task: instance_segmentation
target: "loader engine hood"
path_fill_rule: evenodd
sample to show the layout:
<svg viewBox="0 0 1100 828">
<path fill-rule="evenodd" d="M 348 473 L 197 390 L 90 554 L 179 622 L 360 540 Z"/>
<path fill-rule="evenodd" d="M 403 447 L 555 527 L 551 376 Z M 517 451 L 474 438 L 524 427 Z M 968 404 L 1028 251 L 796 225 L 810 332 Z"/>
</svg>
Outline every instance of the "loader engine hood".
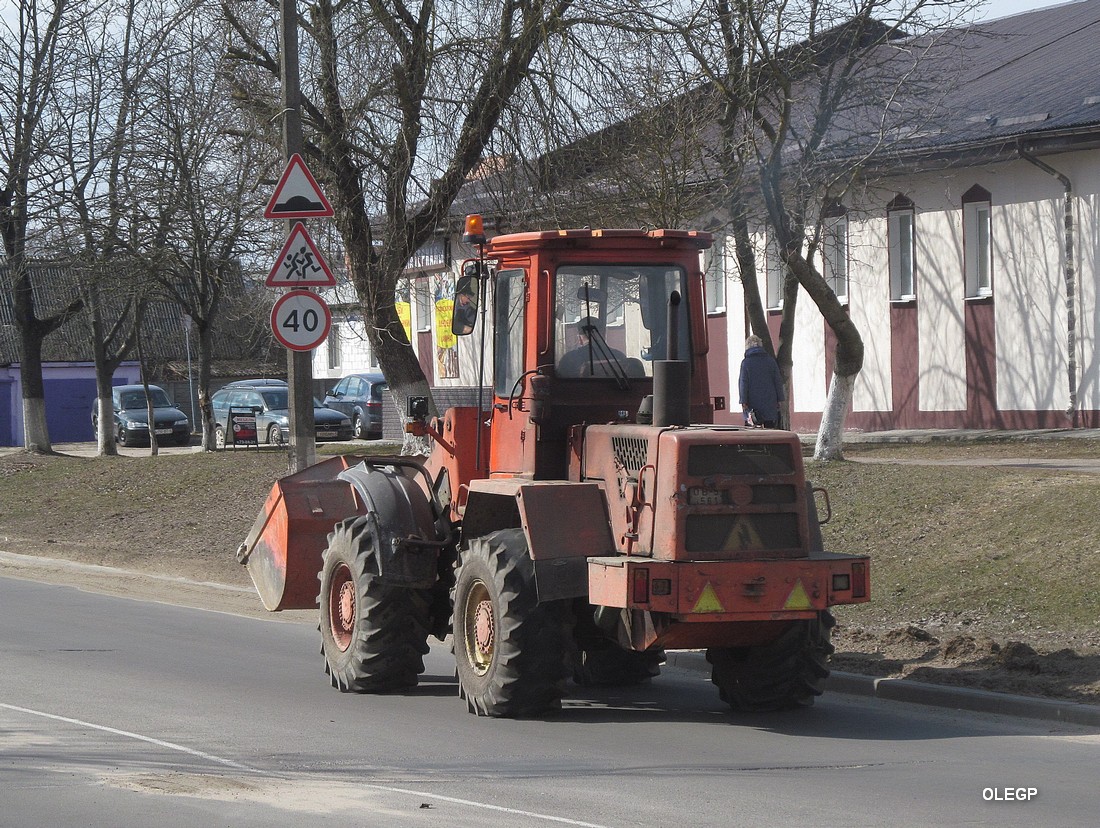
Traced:
<svg viewBox="0 0 1100 828">
<path fill-rule="evenodd" d="M 611 507 L 612 528 L 624 552 L 666 560 L 719 560 L 799 558 L 809 556 L 812 539 L 807 511 L 804 473 L 799 438 L 790 432 L 710 426 L 671 427 L 609 425 L 586 428 L 583 471 L 585 480 L 599 480 L 604 487 Z"/>
</svg>

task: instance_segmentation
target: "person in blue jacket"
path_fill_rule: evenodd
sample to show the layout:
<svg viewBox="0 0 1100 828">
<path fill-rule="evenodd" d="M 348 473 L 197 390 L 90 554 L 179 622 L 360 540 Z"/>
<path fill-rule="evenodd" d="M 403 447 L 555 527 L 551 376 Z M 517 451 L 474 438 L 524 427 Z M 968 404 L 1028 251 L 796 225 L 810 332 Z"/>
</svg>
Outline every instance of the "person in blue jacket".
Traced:
<svg viewBox="0 0 1100 828">
<path fill-rule="evenodd" d="M 751 334 L 745 341 L 745 356 L 740 366 L 739 392 L 745 425 L 772 428 L 779 427 L 779 403 L 785 400 L 785 390 L 776 360 L 763 346 L 761 338 Z"/>
</svg>

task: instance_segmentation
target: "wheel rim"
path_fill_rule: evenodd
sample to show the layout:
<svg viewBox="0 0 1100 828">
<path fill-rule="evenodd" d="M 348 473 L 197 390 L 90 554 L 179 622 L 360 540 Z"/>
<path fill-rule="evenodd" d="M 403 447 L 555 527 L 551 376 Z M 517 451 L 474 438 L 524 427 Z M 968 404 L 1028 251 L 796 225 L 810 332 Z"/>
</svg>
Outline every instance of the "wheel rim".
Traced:
<svg viewBox="0 0 1100 828">
<path fill-rule="evenodd" d="M 482 581 L 474 581 L 466 597 L 464 611 L 464 647 L 468 664 L 476 675 L 481 676 L 487 673 L 494 657 L 496 640 L 495 629 L 495 611 L 489 590 Z"/>
<path fill-rule="evenodd" d="M 329 592 L 329 614 L 330 627 L 333 639 L 340 651 L 345 651 L 350 647 L 355 625 L 356 607 L 355 582 L 347 564 L 340 564 L 333 573 Z"/>
<path fill-rule="evenodd" d="M 226 448 L 225 432 L 220 426 L 215 431 L 215 444 L 217 448 Z"/>
<path fill-rule="evenodd" d="M 276 445 L 281 444 L 281 431 L 278 426 L 274 425 L 269 428 L 268 439 L 269 444 Z"/>
<path fill-rule="evenodd" d="M 356 415 L 353 426 L 355 437 L 362 440 L 365 436 L 365 430 L 363 426 L 363 422 L 360 416 Z"/>
</svg>

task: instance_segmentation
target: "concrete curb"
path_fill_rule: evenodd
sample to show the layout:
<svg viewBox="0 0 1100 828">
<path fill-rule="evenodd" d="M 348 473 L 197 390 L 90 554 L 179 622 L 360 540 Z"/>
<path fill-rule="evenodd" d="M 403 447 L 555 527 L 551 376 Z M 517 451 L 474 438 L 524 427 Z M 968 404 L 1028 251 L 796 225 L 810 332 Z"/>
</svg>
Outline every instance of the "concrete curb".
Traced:
<svg viewBox="0 0 1100 828">
<path fill-rule="evenodd" d="M 903 679 L 881 678 L 837 671 L 833 671 L 825 683 L 826 692 L 860 696 L 968 711 L 1044 720 L 1100 728 L 1100 707 L 1067 701 L 1029 697 L 944 685 L 937 685 Z M 667 666 L 710 675 L 710 666 L 702 652 L 688 651 L 667 652 Z"/>
</svg>

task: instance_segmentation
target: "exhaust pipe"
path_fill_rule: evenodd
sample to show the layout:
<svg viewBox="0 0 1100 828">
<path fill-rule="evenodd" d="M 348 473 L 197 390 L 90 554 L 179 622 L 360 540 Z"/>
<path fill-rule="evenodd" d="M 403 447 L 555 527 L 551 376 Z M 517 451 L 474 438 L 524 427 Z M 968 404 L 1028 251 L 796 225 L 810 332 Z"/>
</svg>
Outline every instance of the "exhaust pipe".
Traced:
<svg viewBox="0 0 1100 828">
<path fill-rule="evenodd" d="M 690 424 L 690 363 L 679 359 L 679 307 L 681 300 L 679 292 L 675 291 L 670 295 L 666 328 L 667 336 L 667 359 L 655 361 L 653 365 L 654 375 L 653 424 L 657 426 L 686 426 Z"/>
</svg>

